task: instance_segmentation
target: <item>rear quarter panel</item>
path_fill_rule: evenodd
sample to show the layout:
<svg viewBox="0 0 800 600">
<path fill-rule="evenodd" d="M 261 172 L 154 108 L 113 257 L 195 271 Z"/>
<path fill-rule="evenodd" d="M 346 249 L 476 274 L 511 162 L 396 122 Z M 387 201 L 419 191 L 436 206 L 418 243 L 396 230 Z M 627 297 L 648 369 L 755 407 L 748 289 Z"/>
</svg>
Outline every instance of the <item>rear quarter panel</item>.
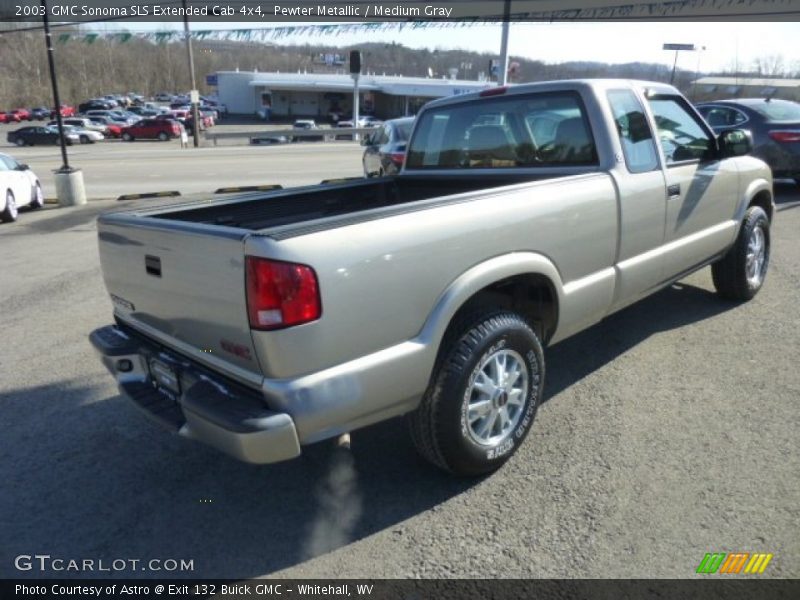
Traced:
<svg viewBox="0 0 800 600">
<path fill-rule="evenodd" d="M 317 371 L 378 351 L 418 336 L 438 301 L 458 278 L 472 268 L 494 258 L 517 253 L 536 253 L 557 266 L 558 286 L 591 282 L 593 275 L 610 272 L 607 298 L 602 296 L 580 309 L 601 314 L 606 310 L 613 284 L 613 264 L 617 243 L 617 222 L 616 191 L 608 174 L 591 174 L 523 184 L 463 196 L 464 201 L 334 228 L 277 241 L 266 236 L 252 235 L 245 242 L 245 253 L 312 265 L 318 275 L 323 309 L 321 320 L 304 325 L 272 332 L 253 331 L 253 342 L 266 377 L 283 378 Z M 571 315 L 575 319 L 588 315 Z"/>
</svg>

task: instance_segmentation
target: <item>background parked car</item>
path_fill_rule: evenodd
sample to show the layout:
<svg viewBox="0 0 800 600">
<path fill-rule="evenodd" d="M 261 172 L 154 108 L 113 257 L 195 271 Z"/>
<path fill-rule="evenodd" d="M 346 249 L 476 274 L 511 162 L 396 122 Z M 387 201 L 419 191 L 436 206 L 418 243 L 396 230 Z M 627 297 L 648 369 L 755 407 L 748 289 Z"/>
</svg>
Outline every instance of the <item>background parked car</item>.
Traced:
<svg viewBox="0 0 800 600">
<path fill-rule="evenodd" d="M 319 129 L 315 121 L 310 119 L 299 119 L 294 122 L 293 127 L 294 129 L 313 130 Z M 310 136 L 292 136 L 291 140 L 292 142 L 305 141 L 324 141 L 324 135 L 314 136 L 308 135 Z"/>
<path fill-rule="evenodd" d="M 66 126 L 75 127 L 79 129 L 94 131 L 104 136 L 107 131 L 107 127 L 103 124 L 95 123 L 88 117 L 71 117 L 62 119 L 62 123 Z M 57 127 L 57 121 L 53 120 L 48 123 L 48 126 Z"/>
<path fill-rule="evenodd" d="M 366 177 L 390 175 L 397 173 L 402 166 L 405 156 L 407 144 L 415 118 L 411 117 L 387 120 L 383 125 L 374 132 L 364 137 L 362 144 L 365 148 L 362 160 L 363 169 Z"/>
<path fill-rule="evenodd" d="M 7 133 L 7 141 L 18 146 L 48 144 L 60 144 L 60 139 L 58 129 L 53 127 L 37 126 L 29 126 Z M 65 144 L 70 145 L 79 141 L 79 136 L 75 133 L 64 130 Z"/>
<path fill-rule="evenodd" d="M 697 109 L 716 133 L 731 129 L 745 129 L 750 131 L 753 139 L 753 155 L 765 161 L 772 168 L 774 178 L 793 178 L 800 186 L 800 104 L 786 100 L 758 98 L 745 98 L 697 104 Z"/>
<path fill-rule="evenodd" d="M 136 139 L 158 139 L 164 141 L 178 137 L 180 137 L 181 131 L 179 123 L 173 120 L 163 119 L 144 119 L 134 124 L 122 128 L 121 135 L 123 140 L 128 141 L 132 141 Z"/>
<path fill-rule="evenodd" d="M 31 109 L 30 113 L 32 118 L 40 121 L 49 118 L 51 113 L 51 109 L 44 107 L 37 107 Z"/>
<path fill-rule="evenodd" d="M 94 143 L 103 140 L 104 138 L 103 134 L 97 131 L 83 128 L 76 126 L 64 124 L 65 133 L 77 135 L 79 143 L 84 144 Z"/>
<path fill-rule="evenodd" d="M 11 111 L 7 111 L 2 113 L 2 119 L 0 122 L 9 123 L 19 123 L 21 120 L 18 114 L 14 113 Z"/>
<path fill-rule="evenodd" d="M 16 120 L 19 121 L 25 120 L 29 121 L 32 119 L 30 113 L 27 109 L 21 108 L 16 108 L 8 112 L 11 114 L 16 115 Z"/>
<path fill-rule="evenodd" d="M 75 108 L 71 106 L 66 104 L 62 104 L 59 111 L 62 117 L 68 117 L 75 116 L 76 112 Z M 50 117 L 52 118 L 56 118 L 56 111 L 52 109 Z"/>
<path fill-rule="evenodd" d="M 44 200 L 40 183 L 36 176 L 27 165 L 18 162 L 10 156 L 5 154 L 0 154 L 0 220 L 7 222 L 16 221 L 18 214 L 18 208 L 22 206 L 28 206 L 35 209 L 43 206 Z"/>
<path fill-rule="evenodd" d="M 116 122 L 110 118 L 105 116 L 92 116 L 87 118 L 94 124 L 98 126 L 103 126 L 107 130 L 103 132 L 107 137 L 120 138 L 121 134 L 122 125 Z"/>
</svg>

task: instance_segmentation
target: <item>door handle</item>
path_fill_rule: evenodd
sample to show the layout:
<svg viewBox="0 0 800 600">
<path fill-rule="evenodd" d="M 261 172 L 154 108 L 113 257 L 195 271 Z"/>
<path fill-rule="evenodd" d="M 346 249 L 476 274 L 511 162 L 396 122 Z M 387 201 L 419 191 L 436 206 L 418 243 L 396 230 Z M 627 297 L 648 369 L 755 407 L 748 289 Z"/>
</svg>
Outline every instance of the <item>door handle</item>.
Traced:
<svg viewBox="0 0 800 600">
<path fill-rule="evenodd" d="M 679 184 L 672 184 L 667 187 L 667 193 L 669 198 L 675 198 L 680 197 L 681 190 Z"/>
</svg>

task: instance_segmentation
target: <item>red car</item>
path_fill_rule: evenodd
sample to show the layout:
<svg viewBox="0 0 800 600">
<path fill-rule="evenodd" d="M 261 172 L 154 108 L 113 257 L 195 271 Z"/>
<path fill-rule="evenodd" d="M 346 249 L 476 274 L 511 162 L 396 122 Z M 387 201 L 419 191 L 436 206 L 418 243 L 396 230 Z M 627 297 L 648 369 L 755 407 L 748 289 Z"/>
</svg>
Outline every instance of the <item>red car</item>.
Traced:
<svg viewBox="0 0 800 600">
<path fill-rule="evenodd" d="M 0 112 L 0 123 L 6 123 L 10 122 L 8 117 L 6 113 L 1 111 Z"/>
<path fill-rule="evenodd" d="M 144 139 L 158 139 L 164 141 L 178 137 L 182 134 L 180 126 L 176 121 L 163 119 L 144 119 L 134 124 L 121 129 L 121 138 L 126 141 L 132 141 L 137 138 Z"/>
<path fill-rule="evenodd" d="M 75 108 L 69 105 L 62 104 L 60 108 L 60 112 L 62 117 L 72 117 L 76 115 Z M 51 113 L 51 119 L 56 118 L 56 112 L 54 109 Z"/>
<path fill-rule="evenodd" d="M 26 120 L 30 121 L 31 117 L 30 113 L 27 109 L 21 108 L 11 110 L 8 114 L 15 117 L 16 122 L 21 122 L 22 120 Z"/>
<path fill-rule="evenodd" d="M 6 112 L 0 112 L 0 123 L 17 123 L 21 121 L 20 117 L 12 111 Z"/>
</svg>

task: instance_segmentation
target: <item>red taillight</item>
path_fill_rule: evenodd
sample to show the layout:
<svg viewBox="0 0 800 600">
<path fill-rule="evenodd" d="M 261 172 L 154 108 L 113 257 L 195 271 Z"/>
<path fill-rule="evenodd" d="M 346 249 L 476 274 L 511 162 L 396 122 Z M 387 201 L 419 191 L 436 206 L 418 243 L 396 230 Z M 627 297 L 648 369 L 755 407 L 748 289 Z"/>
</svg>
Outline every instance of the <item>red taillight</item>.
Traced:
<svg viewBox="0 0 800 600">
<path fill-rule="evenodd" d="M 247 256 L 246 261 L 246 287 L 249 322 L 252 329 L 268 330 L 283 328 L 316 320 L 321 316 L 321 304 L 316 274 L 310 266 Z"/>
<path fill-rule="evenodd" d="M 800 130 L 776 130 L 768 132 L 769 137 L 778 142 L 783 143 L 787 143 L 800 142 Z"/>
<path fill-rule="evenodd" d="M 494 87 L 486 89 L 480 92 L 479 96 L 483 97 L 501 95 L 507 92 L 508 86 L 500 86 L 498 87 Z"/>
<path fill-rule="evenodd" d="M 405 152 L 399 153 L 389 153 L 389 157 L 392 163 L 399 167 L 401 167 L 403 163 L 405 156 Z"/>
</svg>

